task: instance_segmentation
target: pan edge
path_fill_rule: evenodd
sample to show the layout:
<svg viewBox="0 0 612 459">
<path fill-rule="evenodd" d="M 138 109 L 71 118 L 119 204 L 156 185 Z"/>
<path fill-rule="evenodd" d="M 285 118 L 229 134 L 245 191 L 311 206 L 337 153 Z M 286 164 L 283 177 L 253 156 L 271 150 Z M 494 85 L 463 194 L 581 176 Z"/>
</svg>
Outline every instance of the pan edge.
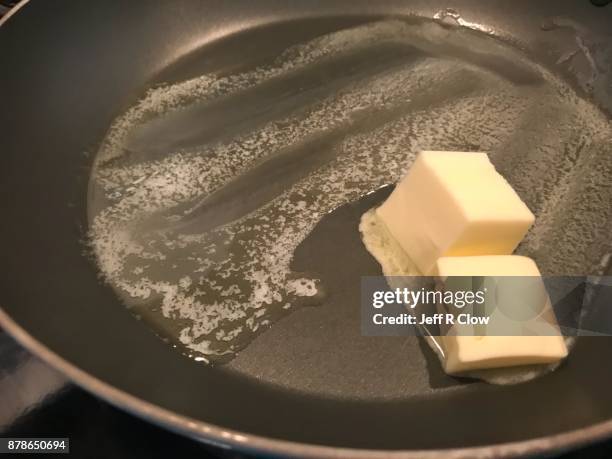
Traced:
<svg viewBox="0 0 612 459">
<path fill-rule="evenodd" d="M 172 412 L 114 387 L 86 372 L 64 359 L 33 337 L 15 321 L 0 307 L 0 326 L 21 345 L 44 362 L 57 370 L 84 390 L 104 400 L 119 409 L 175 432 L 214 446 L 254 451 L 264 453 L 297 457 L 328 458 L 398 458 L 421 459 L 436 458 L 442 455 L 450 459 L 502 457 L 506 458 L 524 456 L 528 454 L 557 452 L 607 438 L 612 435 L 612 419 L 588 427 L 546 437 L 486 446 L 433 450 L 371 450 L 342 448 L 294 442 L 263 437 L 224 428 Z"/>
</svg>

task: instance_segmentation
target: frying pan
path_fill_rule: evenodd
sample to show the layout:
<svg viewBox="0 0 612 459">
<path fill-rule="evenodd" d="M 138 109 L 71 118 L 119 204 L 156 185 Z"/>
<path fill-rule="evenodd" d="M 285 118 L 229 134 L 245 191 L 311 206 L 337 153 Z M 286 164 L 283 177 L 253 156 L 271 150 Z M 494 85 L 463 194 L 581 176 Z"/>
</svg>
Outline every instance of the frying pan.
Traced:
<svg viewBox="0 0 612 459">
<path fill-rule="evenodd" d="M 0 200 L 3 216 L 0 228 L 0 303 L 0 325 L 31 351 L 93 393 L 130 412 L 188 436 L 232 448 L 282 455 L 345 457 L 427 457 L 431 456 L 466 457 L 514 456 L 554 451 L 612 435 L 612 364 L 612 339 L 581 338 L 564 366 L 545 377 L 514 386 L 496 386 L 444 376 L 420 341 L 391 338 L 366 338 L 359 335 L 357 298 L 337 299 L 319 308 L 303 308 L 277 323 L 242 352 L 243 367 L 205 365 L 185 357 L 163 341 L 124 307 L 112 289 L 100 280 L 95 260 L 86 254 L 88 181 L 95 152 L 114 119 L 156 84 L 183 79 L 213 71 L 248 66 L 311 37 L 385 17 L 432 16 L 449 7 L 461 13 L 461 23 L 509 41 L 547 68 L 552 68 L 605 111 L 612 107 L 612 82 L 605 66 L 610 64 L 612 9 L 574 0 L 534 1 L 329 1 L 156 1 L 124 2 L 107 0 L 99 2 L 25 2 L 0 28 L 1 71 Z M 577 42 L 571 26 L 551 33 L 540 26 L 552 17 L 571 18 L 597 47 L 600 81 L 590 81 L 589 69 L 559 64 Z M 379 268 L 362 249 L 356 232 L 335 252 L 330 241 L 318 263 L 327 264 L 346 250 L 358 251 L 350 261 L 361 267 L 350 281 L 358 284 L 360 275 L 379 274 Z M 409 364 L 416 354 L 426 356 L 426 366 Z"/>
</svg>

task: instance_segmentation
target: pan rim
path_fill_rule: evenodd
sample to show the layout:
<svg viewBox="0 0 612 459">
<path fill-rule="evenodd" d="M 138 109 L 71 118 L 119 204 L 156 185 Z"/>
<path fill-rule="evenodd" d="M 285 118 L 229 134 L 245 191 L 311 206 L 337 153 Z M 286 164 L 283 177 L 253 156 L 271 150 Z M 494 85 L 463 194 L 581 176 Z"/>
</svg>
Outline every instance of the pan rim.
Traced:
<svg viewBox="0 0 612 459">
<path fill-rule="evenodd" d="M 439 449 L 401 450 L 381 450 L 361 449 L 310 444 L 259 436 L 223 427 L 176 413 L 149 402 L 115 387 L 88 373 L 63 358 L 32 336 L 6 313 L 0 305 L 0 326 L 21 345 L 41 360 L 58 371 L 87 392 L 104 400 L 119 409 L 130 413 L 145 420 L 191 438 L 214 446 L 240 450 L 249 450 L 261 453 L 298 457 L 325 458 L 395 458 L 422 459 L 437 458 L 442 455 L 450 459 L 502 457 L 507 458 L 539 453 L 552 453 L 583 445 L 589 442 L 603 440 L 612 435 L 612 419 L 586 427 L 549 436 L 485 446 Z"/>
<path fill-rule="evenodd" d="M 0 26 L 4 25 L 8 20 L 22 8 L 25 4 L 29 3 L 30 0 L 22 0 L 19 2 L 1 18 L 0 19 Z"/>
</svg>

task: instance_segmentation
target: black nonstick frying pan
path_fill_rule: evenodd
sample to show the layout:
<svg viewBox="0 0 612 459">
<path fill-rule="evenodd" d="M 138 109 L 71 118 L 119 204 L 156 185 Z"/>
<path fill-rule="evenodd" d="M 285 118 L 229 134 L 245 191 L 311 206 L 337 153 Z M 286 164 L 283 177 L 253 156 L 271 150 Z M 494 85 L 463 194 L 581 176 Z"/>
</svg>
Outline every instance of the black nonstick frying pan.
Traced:
<svg viewBox="0 0 612 459">
<path fill-rule="evenodd" d="M 338 238 L 333 214 L 315 229 L 307 247 L 295 254 L 301 263 L 336 284 L 355 287 L 333 292 L 322 306 L 295 310 L 259 336 L 230 363 L 210 366 L 182 355 L 131 313 L 110 286 L 100 279 L 96 262 L 87 250 L 89 177 L 96 152 L 114 119 L 157 85 L 215 72 L 231 74 L 266 63 L 290 46 L 339 30 L 385 19 L 436 18 L 451 27 L 467 27 L 508 42 L 543 67 L 561 76 L 580 96 L 606 114 L 612 107 L 612 33 L 612 8 L 577 0 L 329 1 L 92 1 L 25 2 L 0 26 L 0 263 L 0 325 L 30 350 L 93 393 L 143 418 L 194 438 L 239 449 L 280 455 L 349 457 L 430 456 L 467 457 L 511 456 L 550 452 L 612 435 L 612 338 L 580 338 L 568 361 L 552 374 L 520 385 L 496 386 L 445 376 L 431 353 L 418 339 L 361 337 L 359 330 L 359 276 L 380 274 L 379 267 L 362 247 L 357 231 Z M 230 105 L 207 119 L 200 135 L 232 138 L 232 119 L 236 129 L 249 129 L 244 118 L 279 117 L 285 106 L 259 112 L 246 103 L 242 119 Z M 601 184 L 594 208 L 609 236 L 611 189 Z M 375 195 L 343 210 L 346 220 L 357 224 L 359 215 L 381 197 Z M 317 88 L 328 83 L 297 76 L 312 97 L 323 97 Z M 496 72 L 496 55 L 470 62 Z M 345 66 L 367 74 L 369 65 L 348 59 Z M 530 84 L 520 72 L 507 75 L 509 82 Z M 379 66 L 395 56 L 391 52 L 376 60 L 374 55 L 365 56 Z M 315 147 L 324 150 L 336 140 L 324 136 Z M 610 168 L 609 155 L 590 168 Z M 342 65 L 331 66 L 329 78 L 337 78 Z M 246 94 L 244 100 L 259 100 L 257 91 Z M 475 149 L 482 145 L 457 145 L 457 149 Z M 588 247 L 603 256 L 607 247 Z M 271 181 L 283 179 L 268 171 Z M 340 274 L 337 266 L 351 266 Z"/>
</svg>

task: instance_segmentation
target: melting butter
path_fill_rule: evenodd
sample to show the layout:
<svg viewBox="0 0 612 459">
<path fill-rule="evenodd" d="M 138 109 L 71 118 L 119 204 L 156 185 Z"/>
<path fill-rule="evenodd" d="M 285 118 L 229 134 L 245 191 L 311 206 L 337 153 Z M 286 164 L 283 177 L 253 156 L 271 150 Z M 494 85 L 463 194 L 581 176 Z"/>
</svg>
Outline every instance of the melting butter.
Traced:
<svg viewBox="0 0 612 459">
<path fill-rule="evenodd" d="M 385 224 L 373 207 L 362 216 L 359 228 L 363 242 L 367 250 L 379 263 L 388 283 L 391 288 L 399 288 L 404 287 L 400 277 L 422 275 L 415 265 L 401 248 L 397 242 L 391 235 Z M 479 379 L 492 384 L 503 385 L 514 384 L 528 381 L 553 371 L 562 363 L 560 361 L 553 363 L 516 366 L 512 367 L 472 370 L 464 372 L 461 376 Z M 437 356 L 443 366 L 445 358 L 443 346 L 438 337 L 433 335 L 431 331 L 425 326 L 419 325 L 420 329 L 426 342 Z M 572 337 L 565 337 L 566 345 L 569 351 L 576 340 Z"/>
</svg>

